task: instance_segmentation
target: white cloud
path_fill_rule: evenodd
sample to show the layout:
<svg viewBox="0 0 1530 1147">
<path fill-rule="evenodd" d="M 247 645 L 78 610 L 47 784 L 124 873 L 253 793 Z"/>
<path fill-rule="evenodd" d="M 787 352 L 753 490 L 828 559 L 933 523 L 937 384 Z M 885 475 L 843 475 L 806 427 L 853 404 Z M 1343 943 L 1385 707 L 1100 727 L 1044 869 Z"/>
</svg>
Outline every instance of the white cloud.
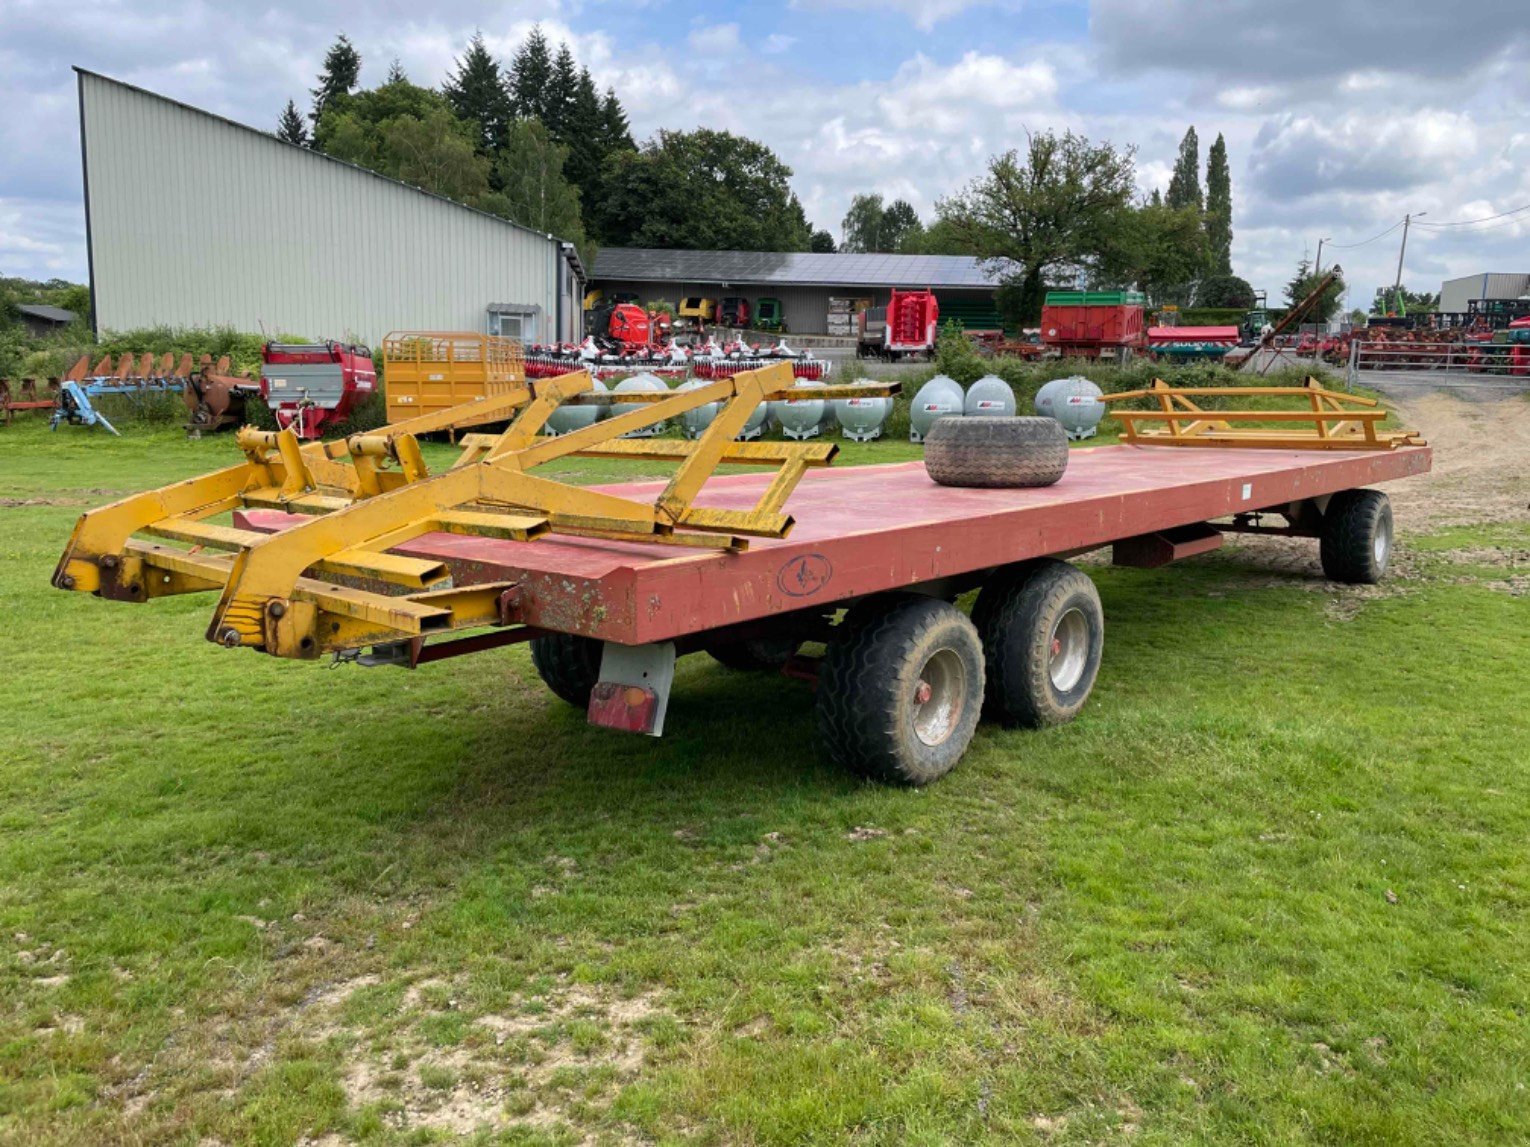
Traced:
<svg viewBox="0 0 1530 1147">
<path fill-rule="evenodd" d="M 1368 115 L 1352 113 L 1334 119 L 1286 115 L 1269 120 L 1256 137 L 1249 167 L 1256 186 L 1269 195 L 1295 199 L 1334 191 L 1399 192 L 1435 181 L 1452 166 L 1470 159 L 1477 150 L 1477 130 L 1468 115 L 1440 110 L 1427 110 L 1381 122 Z"/>
<path fill-rule="evenodd" d="M 688 44 L 693 51 L 706 55 L 723 56 L 731 55 L 737 52 L 741 46 L 739 26 L 736 22 L 699 28 L 691 33 L 688 38 Z"/>
<path fill-rule="evenodd" d="M 984 6 L 993 0 L 792 0 L 791 7 L 798 10 L 815 11 L 842 9 L 879 14 L 897 12 L 923 31 L 929 31 L 939 23 L 974 7 Z"/>
<path fill-rule="evenodd" d="M 836 229 L 853 193 L 872 191 L 906 198 L 928 218 L 936 201 L 980 173 L 989 154 L 1024 144 L 1025 130 L 1069 128 L 1138 149 L 1139 188 L 1165 187 L 1180 134 L 1194 122 L 1204 151 L 1224 132 L 1234 169 L 1235 268 L 1275 297 L 1305 247 L 1366 239 L 1409 211 L 1428 211 L 1427 222 L 1474 218 L 1530 203 L 1530 23 L 1495 1 L 1461 9 L 1392 4 L 1383 21 L 1361 0 L 1291 0 L 1273 22 L 1264 0 L 1092 0 L 1090 38 L 1037 40 L 1034 1 L 1021 19 L 1018 0 L 794 0 L 792 7 L 742 20 L 716 8 L 700 22 L 657 3 L 633 32 L 630 2 L 515 0 L 488 14 L 478 0 L 446 0 L 422 9 L 415 0 L 303 7 L 281 0 L 257 6 L 212 5 L 198 0 L 82 0 L 72 7 L 0 0 L 0 106 L 22 109 L 0 122 L 0 273 L 83 275 L 85 264 L 74 82 L 68 64 L 81 64 L 256 126 L 269 126 L 289 96 L 303 106 L 323 51 L 342 26 L 364 55 L 363 83 L 375 83 L 395 55 L 416 82 L 439 84 L 477 25 L 503 61 L 538 21 L 554 46 L 565 40 L 602 86 L 615 86 L 641 139 L 661 127 L 727 129 L 764 141 L 794 169 L 793 185 L 815 225 Z M 1416 228 L 1408 243 L 1410 276 L 1530 267 L 1528 220 L 1492 230 Z M 1376 282 L 1391 282 L 1396 236 L 1340 255 L 1365 299 Z M 976 42 L 944 22 L 979 10 L 991 33 Z M 860 34 L 877 20 L 875 48 Z M 834 52 L 817 50 L 830 29 Z"/>
</svg>

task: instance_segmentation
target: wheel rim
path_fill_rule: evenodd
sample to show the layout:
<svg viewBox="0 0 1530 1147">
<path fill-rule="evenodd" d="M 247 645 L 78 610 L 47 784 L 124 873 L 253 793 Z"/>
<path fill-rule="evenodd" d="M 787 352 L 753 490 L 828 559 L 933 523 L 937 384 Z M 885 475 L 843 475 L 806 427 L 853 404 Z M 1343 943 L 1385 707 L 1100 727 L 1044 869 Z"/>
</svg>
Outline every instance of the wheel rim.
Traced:
<svg viewBox="0 0 1530 1147">
<path fill-rule="evenodd" d="M 912 724 L 915 734 L 924 745 L 937 746 L 949 739 L 959 723 L 965 703 L 967 669 L 958 653 L 950 649 L 941 649 L 932 655 L 921 670 L 916 687 Z"/>
<path fill-rule="evenodd" d="M 1058 692 L 1065 693 L 1074 688 L 1082 678 L 1087 664 L 1089 644 L 1089 626 L 1083 612 L 1077 608 L 1070 608 L 1059 618 L 1050 635 L 1048 669 L 1052 685 Z"/>
<path fill-rule="evenodd" d="M 1375 563 L 1378 568 L 1382 568 L 1386 565 L 1392 540 L 1392 523 L 1384 517 L 1378 524 L 1373 544 L 1373 551 Z"/>
</svg>

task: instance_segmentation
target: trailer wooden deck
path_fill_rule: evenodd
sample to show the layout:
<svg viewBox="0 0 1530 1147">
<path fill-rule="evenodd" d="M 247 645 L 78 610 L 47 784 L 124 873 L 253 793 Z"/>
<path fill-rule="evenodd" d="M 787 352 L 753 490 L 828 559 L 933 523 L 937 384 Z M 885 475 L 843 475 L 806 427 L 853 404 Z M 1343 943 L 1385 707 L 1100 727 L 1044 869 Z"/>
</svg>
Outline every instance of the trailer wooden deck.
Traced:
<svg viewBox="0 0 1530 1147">
<path fill-rule="evenodd" d="M 530 626 L 633 645 L 662 641 L 788 612 L 939 580 L 1040 556 L 1071 554 L 1245 512 L 1283 508 L 1291 503 L 1426 472 L 1432 457 L 1428 446 L 1383 451 L 1287 451 L 1211 448 L 1194 450 L 1118 445 L 1073 450 L 1065 477 L 1054 486 L 1036 489 L 959 489 L 935 485 L 919 462 L 809 471 L 785 505 L 798 524 L 785 539 L 755 539 L 745 553 L 705 552 L 560 536 L 520 542 L 442 533 L 431 533 L 396 548 L 395 553 L 447 562 L 457 585 L 513 581 L 519 588 L 519 620 Z M 745 509 L 755 504 L 772 475 L 753 473 L 713 477 L 697 500 L 698 506 Z M 302 519 L 255 509 L 242 516 L 251 529 L 274 530 Z M 596 488 L 643 500 L 654 498 L 663 482 L 638 482 Z"/>
</svg>

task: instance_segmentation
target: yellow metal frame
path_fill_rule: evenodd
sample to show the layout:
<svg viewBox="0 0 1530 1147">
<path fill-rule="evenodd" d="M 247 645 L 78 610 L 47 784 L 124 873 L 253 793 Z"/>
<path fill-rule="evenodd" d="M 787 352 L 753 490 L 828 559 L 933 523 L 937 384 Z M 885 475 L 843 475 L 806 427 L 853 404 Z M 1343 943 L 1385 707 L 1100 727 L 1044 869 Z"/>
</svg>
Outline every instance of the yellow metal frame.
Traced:
<svg viewBox="0 0 1530 1147">
<path fill-rule="evenodd" d="M 1402 446 L 1427 444 L 1415 430 L 1381 432 L 1378 425 L 1389 416 L 1375 400 L 1325 389 L 1317 379 L 1309 377 L 1301 387 L 1176 388 L 1156 378 L 1150 388 L 1104 395 L 1102 400 L 1112 404 L 1145 397 L 1158 400 L 1158 410 L 1138 410 L 1112 407 L 1111 414 L 1123 423 L 1123 438 L 1128 444 L 1203 447 L 1248 447 L 1281 449 L 1388 450 Z M 1307 410 L 1205 410 L 1192 399 L 1210 396 L 1229 398 L 1264 396 L 1304 397 L 1311 404 Z M 1258 424 L 1282 423 L 1280 430 Z"/>
<path fill-rule="evenodd" d="M 544 380 L 338 442 L 302 443 L 291 430 L 268 432 L 245 428 L 235 436 L 245 461 L 201 477 L 135 496 L 81 515 L 53 577 L 57 587 L 131 602 L 196 591 L 221 591 L 208 635 L 213 641 L 297 658 L 512 620 L 513 585 L 496 583 L 454 589 L 444 563 L 387 552 L 426 533 L 440 531 L 525 541 L 550 533 L 743 551 L 750 536 L 784 537 L 794 524 L 783 505 L 807 468 L 828 465 L 839 449 L 833 443 L 740 443 L 735 440 L 760 402 L 779 398 L 894 394 L 897 384 L 797 388 L 790 364 L 780 363 L 683 391 L 619 397 L 640 407 L 560 437 L 539 437 L 548 418 L 562 402 L 601 401 L 585 371 Z M 678 463 L 670 481 L 652 503 L 563 484 L 528 472 L 552 460 L 576 455 L 662 459 Z M 722 462 L 778 466 L 756 505 L 747 511 L 694 506 L 703 485 Z M 457 463 L 439 474 L 428 473 L 416 435 L 508 420 L 503 432 L 465 435 Z M 709 403 L 721 404 L 715 420 L 695 442 L 619 438 Z M 211 521 L 239 508 L 276 508 L 311 519 L 272 535 Z"/>
</svg>

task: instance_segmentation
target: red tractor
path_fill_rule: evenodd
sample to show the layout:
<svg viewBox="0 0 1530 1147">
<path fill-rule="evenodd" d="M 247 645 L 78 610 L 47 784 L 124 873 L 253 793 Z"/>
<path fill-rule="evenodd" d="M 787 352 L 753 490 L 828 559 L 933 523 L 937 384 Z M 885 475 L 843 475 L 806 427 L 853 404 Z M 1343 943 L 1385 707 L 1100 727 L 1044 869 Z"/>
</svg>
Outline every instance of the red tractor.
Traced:
<svg viewBox="0 0 1530 1147">
<path fill-rule="evenodd" d="M 649 346 L 653 333 L 653 325 L 647 311 L 634 303 L 614 302 L 597 307 L 591 312 L 587 332 L 602 349 L 612 351 L 630 350 Z"/>
</svg>

